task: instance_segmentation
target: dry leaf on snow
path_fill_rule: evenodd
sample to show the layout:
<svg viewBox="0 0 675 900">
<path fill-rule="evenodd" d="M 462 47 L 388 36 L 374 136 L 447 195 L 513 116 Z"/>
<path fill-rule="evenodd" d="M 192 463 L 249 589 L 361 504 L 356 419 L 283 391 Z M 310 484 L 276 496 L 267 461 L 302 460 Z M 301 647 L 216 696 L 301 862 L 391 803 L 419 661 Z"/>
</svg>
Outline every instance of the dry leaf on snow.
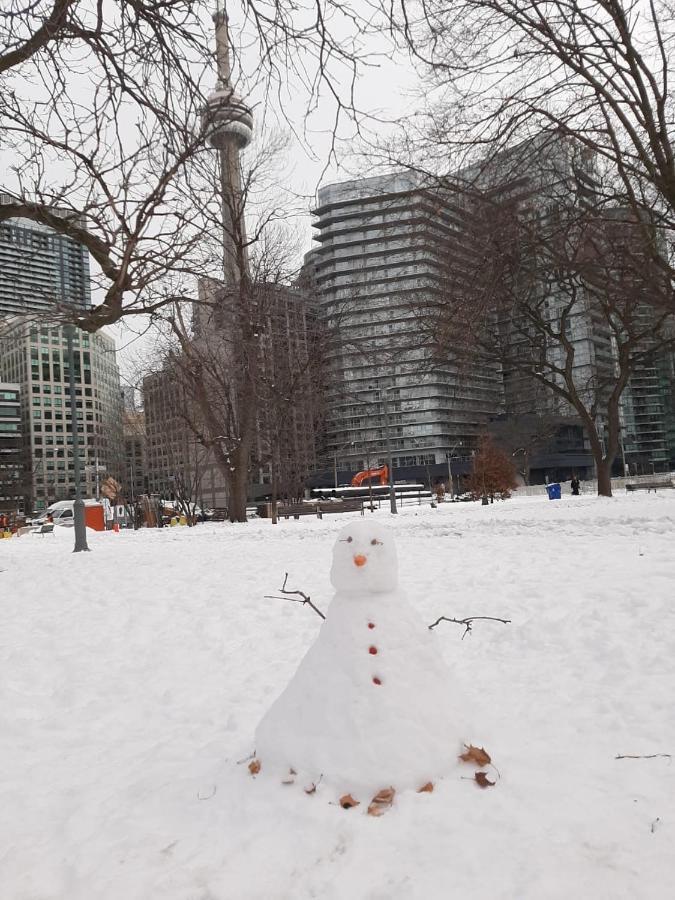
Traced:
<svg viewBox="0 0 675 900">
<path fill-rule="evenodd" d="M 249 764 L 248 769 L 251 774 L 254 775 L 258 774 L 261 768 L 261 762 L 257 759 L 253 759 Z"/>
<path fill-rule="evenodd" d="M 372 816 L 377 817 L 382 816 L 388 807 L 382 805 L 371 803 L 368 808 L 367 813 Z"/>
<path fill-rule="evenodd" d="M 466 752 L 460 755 L 460 759 L 466 762 L 474 763 L 478 766 L 482 767 L 491 763 L 491 757 L 483 748 L 479 748 L 472 745 L 467 746 Z"/>
<path fill-rule="evenodd" d="M 433 783 L 431 782 L 427 782 L 426 784 L 421 787 L 417 790 L 417 793 L 427 792 L 431 793 L 434 789 Z"/>
<path fill-rule="evenodd" d="M 392 805 L 395 792 L 394 788 L 390 787 L 381 790 L 374 796 L 368 808 L 368 814 L 374 816 L 381 816 Z"/>
<path fill-rule="evenodd" d="M 372 803 L 392 804 L 395 792 L 393 787 L 381 789 L 372 799 Z"/>
<path fill-rule="evenodd" d="M 339 802 L 342 808 L 347 809 L 360 805 L 359 801 L 355 800 L 350 794 L 346 794 L 341 797 Z"/>
<path fill-rule="evenodd" d="M 490 786 L 494 786 L 495 782 L 491 781 L 487 778 L 487 773 L 480 771 L 476 772 L 474 777 L 476 782 L 481 788 L 485 788 Z"/>
</svg>

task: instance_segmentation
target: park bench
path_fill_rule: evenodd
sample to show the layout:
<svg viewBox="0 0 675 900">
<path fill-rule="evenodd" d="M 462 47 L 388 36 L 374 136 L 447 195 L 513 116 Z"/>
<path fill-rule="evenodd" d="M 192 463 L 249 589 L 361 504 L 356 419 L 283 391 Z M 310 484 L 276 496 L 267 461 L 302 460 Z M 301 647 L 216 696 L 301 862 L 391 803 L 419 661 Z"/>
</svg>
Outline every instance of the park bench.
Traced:
<svg viewBox="0 0 675 900">
<path fill-rule="evenodd" d="M 321 513 L 317 505 L 313 504 L 298 503 L 292 504 L 278 505 L 277 517 L 288 519 L 292 517 L 296 519 L 303 515 L 312 515 L 321 519 Z"/>
<path fill-rule="evenodd" d="M 671 478 L 665 477 L 667 478 L 656 479 L 640 482 L 632 482 L 626 483 L 625 487 L 627 492 L 631 492 L 641 490 L 645 490 L 649 492 L 653 490 L 655 492 L 660 489 L 674 488 L 675 484 Z"/>
<path fill-rule="evenodd" d="M 364 505 L 363 500 L 357 499 L 345 500 L 330 502 L 325 501 L 318 504 L 320 517 L 322 513 L 336 513 L 353 512 L 357 511 L 364 516 Z"/>
</svg>

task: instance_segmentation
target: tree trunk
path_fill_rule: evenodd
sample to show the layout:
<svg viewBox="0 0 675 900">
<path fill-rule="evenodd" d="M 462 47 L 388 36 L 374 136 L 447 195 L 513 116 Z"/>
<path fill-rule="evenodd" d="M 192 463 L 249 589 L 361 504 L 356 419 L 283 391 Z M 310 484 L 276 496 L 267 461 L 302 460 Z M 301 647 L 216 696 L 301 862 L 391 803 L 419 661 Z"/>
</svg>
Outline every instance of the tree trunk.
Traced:
<svg viewBox="0 0 675 900">
<path fill-rule="evenodd" d="M 274 525 L 278 524 L 277 507 L 278 492 L 277 479 L 277 467 L 275 459 L 274 447 L 271 456 L 271 468 L 272 472 L 271 483 L 271 510 L 272 524 Z"/>
<path fill-rule="evenodd" d="M 605 453 L 600 434 L 596 422 L 583 407 L 576 407 L 587 432 L 596 469 L 597 479 L 597 492 L 598 496 L 612 497 L 611 476 L 612 467 L 618 448 L 618 406 L 608 409 L 608 417 L 610 421 L 610 439 Z"/>
<path fill-rule="evenodd" d="M 598 486 L 597 488 L 598 496 L 612 497 L 611 474 L 612 461 L 606 458 L 596 462 Z"/>
<path fill-rule="evenodd" d="M 613 461 L 613 456 L 604 456 L 602 446 L 596 432 L 590 434 L 591 450 L 595 465 L 597 477 L 597 492 L 598 496 L 612 497 L 611 478 L 611 472 Z"/>
<path fill-rule="evenodd" d="M 247 467 L 243 466 L 235 465 L 234 471 L 230 473 L 229 484 L 228 515 L 230 522 L 247 522 L 247 517 L 248 475 Z"/>
</svg>

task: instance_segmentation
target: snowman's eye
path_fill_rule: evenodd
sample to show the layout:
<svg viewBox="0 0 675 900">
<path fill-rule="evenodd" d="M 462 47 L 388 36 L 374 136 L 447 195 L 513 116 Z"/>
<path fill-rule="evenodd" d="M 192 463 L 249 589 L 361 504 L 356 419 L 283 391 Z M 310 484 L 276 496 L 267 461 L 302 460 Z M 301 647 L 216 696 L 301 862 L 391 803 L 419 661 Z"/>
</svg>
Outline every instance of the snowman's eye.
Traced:
<svg viewBox="0 0 675 900">
<path fill-rule="evenodd" d="M 371 545 L 381 545 L 382 543 L 382 542 L 378 540 L 375 538 L 374 537 L 371 541 Z"/>
<path fill-rule="evenodd" d="M 348 536 L 346 539 L 347 542 L 352 542 L 352 540 L 353 540 L 351 536 Z"/>
</svg>

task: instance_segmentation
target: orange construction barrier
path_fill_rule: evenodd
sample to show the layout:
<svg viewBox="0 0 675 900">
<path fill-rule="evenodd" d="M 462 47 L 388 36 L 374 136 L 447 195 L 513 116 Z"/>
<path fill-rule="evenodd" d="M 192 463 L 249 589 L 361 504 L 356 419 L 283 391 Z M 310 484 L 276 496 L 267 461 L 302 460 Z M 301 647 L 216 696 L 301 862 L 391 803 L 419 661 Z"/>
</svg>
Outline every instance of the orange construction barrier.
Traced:
<svg viewBox="0 0 675 900">
<path fill-rule="evenodd" d="M 85 515 L 85 523 L 87 527 L 97 531 L 104 531 L 105 527 L 104 510 L 102 505 L 85 505 L 84 509 Z"/>
</svg>

